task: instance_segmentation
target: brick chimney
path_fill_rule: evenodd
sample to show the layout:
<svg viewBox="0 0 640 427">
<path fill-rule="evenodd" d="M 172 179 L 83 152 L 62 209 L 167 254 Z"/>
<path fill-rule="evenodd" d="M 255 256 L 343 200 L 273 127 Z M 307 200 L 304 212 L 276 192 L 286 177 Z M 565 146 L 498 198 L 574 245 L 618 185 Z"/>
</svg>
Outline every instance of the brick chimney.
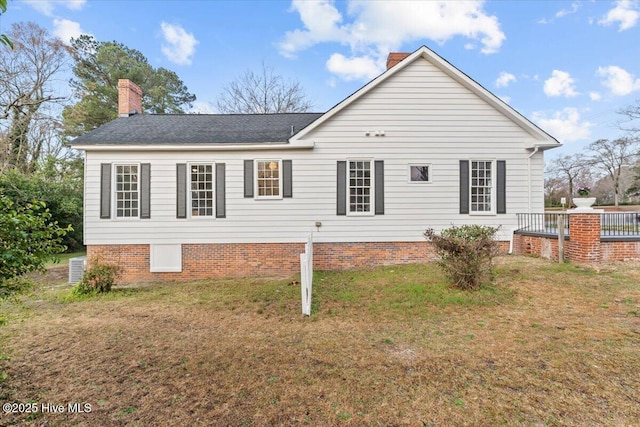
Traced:
<svg viewBox="0 0 640 427">
<path fill-rule="evenodd" d="M 127 117 L 134 114 L 142 114 L 142 91 L 139 86 L 127 79 L 118 79 L 118 117 Z"/>
<path fill-rule="evenodd" d="M 387 69 L 387 70 L 394 66 L 410 55 L 410 53 L 391 52 L 388 56 L 386 65 Z"/>
</svg>

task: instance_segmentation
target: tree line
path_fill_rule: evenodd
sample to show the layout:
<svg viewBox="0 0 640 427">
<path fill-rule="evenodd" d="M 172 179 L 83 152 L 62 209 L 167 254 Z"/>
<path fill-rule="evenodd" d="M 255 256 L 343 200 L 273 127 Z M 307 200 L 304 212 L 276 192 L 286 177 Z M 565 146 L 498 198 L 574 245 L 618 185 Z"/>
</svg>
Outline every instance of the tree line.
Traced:
<svg viewBox="0 0 640 427">
<path fill-rule="evenodd" d="M 634 104 L 620 110 L 619 114 L 623 117 L 617 124 L 623 135 L 613 140 L 607 139 L 600 139 L 589 144 L 584 151 L 570 155 L 558 156 L 549 162 L 546 169 L 545 188 L 545 206 L 560 206 L 563 197 L 566 201 L 565 206 L 571 206 L 578 188 L 588 188 L 591 197 L 596 197 L 597 203 L 602 205 L 609 204 L 616 206 L 623 204 L 640 204 L 640 125 L 638 121 L 640 117 L 640 99 Z"/>
</svg>

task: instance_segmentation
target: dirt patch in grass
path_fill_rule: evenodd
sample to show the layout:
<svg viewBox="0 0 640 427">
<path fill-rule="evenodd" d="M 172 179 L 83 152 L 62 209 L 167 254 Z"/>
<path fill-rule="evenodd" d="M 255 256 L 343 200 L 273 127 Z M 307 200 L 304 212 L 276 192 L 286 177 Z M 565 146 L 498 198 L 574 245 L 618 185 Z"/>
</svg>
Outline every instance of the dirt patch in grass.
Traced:
<svg viewBox="0 0 640 427">
<path fill-rule="evenodd" d="M 495 286 L 472 295 L 448 289 L 440 272 L 432 265 L 385 267 L 361 271 L 315 274 L 312 317 L 301 317 L 299 285 L 291 280 L 212 281 L 187 284 L 155 284 L 141 288 L 118 290 L 109 296 L 65 303 L 66 290 L 44 285 L 20 306 L 4 304 L 9 320 L 1 329 L 4 360 L 0 363 L 7 378 L 0 382 L 0 401 L 7 402 L 65 405 L 65 413 L 1 414 L 0 424 L 65 425 L 208 425 L 256 426 L 277 425 L 355 425 L 462 426 L 506 425 L 575 426 L 593 425 L 632 426 L 640 420 L 640 265 L 625 263 L 605 265 L 595 269 L 571 265 L 561 265 L 534 258 L 506 257 L 499 259 Z M 92 412 L 75 414 L 68 412 L 68 403 L 90 403 Z"/>
</svg>

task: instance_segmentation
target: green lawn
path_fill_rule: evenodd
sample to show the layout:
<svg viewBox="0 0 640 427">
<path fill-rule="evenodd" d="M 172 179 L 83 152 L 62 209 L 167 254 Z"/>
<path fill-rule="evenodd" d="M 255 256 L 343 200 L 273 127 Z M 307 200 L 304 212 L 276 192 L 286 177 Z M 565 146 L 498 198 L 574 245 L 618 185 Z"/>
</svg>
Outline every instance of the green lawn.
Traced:
<svg viewBox="0 0 640 427">
<path fill-rule="evenodd" d="M 616 263 L 592 268 L 532 258 L 499 257 L 495 284 L 474 294 L 450 289 L 434 264 L 397 266 L 345 272 L 315 272 L 312 317 L 302 317 L 298 278 L 200 281 L 192 283 L 157 283 L 119 289 L 109 295 L 83 299 L 68 298 L 69 288 L 45 281 L 20 303 L 1 302 L 5 323 L 0 328 L 1 355 L 0 398 L 3 402 L 68 404 L 77 402 L 91 404 L 91 413 L 2 414 L 0 424 L 66 425 L 261 426 L 287 425 L 528 426 L 633 426 L 640 418 L 640 263 Z"/>
<path fill-rule="evenodd" d="M 68 264 L 69 260 L 70 259 L 75 257 L 86 256 L 86 251 L 78 252 L 60 254 L 56 256 L 51 259 L 45 264 L 45 268 L 48 268 Z"/>
</svg>

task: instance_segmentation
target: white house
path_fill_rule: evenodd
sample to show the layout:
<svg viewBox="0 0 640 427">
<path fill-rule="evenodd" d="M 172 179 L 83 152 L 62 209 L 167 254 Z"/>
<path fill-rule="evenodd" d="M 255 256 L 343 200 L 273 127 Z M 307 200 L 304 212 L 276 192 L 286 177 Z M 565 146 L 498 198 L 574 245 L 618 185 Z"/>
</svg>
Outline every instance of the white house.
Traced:
<svg viewBox="0 0 640 427">
<path fill-rule="evenodd" d="M 385 72 L 325 113 L 246 115 L 141 115 L 141 90 L 130 81 L 120 80 L 120 117 L 74 140 L 72 146 L 85 152 L 85 240 L 90 258 L 98 255 L 123 267 L 125 281 L 254 275 L 285 275 L 299 270 L 299 254 L 312 231 L 315 267 L 323 270 L 428 260 L 432 254 L 423 236 L 425 228 L 443 229 L 453 225 L 476 223 L 502 227 L 498 239 L 508 243 L 516 226 L 516 212 L 543 212 L 543 152 L 561 144 L 458 69 L 424 46 L 410 54 L 391 54 Z"/>
</svg>

